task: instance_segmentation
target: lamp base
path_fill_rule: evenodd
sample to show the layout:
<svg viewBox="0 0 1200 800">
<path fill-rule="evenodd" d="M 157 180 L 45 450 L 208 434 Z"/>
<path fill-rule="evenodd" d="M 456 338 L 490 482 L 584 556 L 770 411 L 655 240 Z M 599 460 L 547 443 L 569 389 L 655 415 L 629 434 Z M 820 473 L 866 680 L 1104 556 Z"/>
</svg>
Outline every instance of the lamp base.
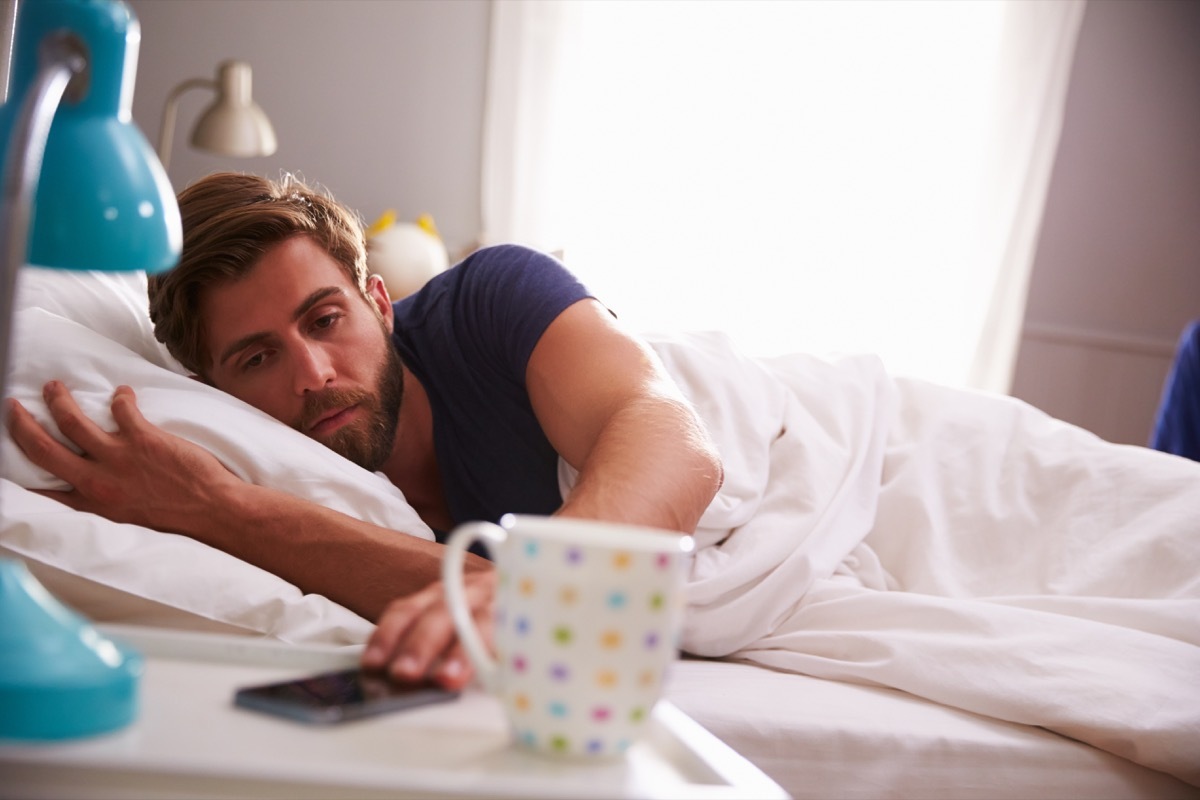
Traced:
<svg viewBox="0 0 1200 800">
<path fill-rule="evenodd" d="M 0 710 L 0 739 L 58 740 L 98 734 L 118 729 L 132 722 L 137 713 L 138 685 L 145 664 L 139 654 L 102 636 L 89 622 L 60 603 L 34 578 L 23 562 L 0 558 Z"/>
</svg>

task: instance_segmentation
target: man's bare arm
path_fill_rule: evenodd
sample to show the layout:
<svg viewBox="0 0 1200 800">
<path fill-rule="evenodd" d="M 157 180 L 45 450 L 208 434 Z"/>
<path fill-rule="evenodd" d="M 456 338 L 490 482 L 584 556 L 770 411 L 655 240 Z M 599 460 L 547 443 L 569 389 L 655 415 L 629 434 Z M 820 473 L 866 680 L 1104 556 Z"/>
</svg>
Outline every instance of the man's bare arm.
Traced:
<svg viewBox="0 0 1200 800">
<path fill-rule="evenodd" d="M 645 344 L 623 332 L 606 310 L 595 301 L 583 300 L 571 306 L 554 320 L 536 345 L 527 368 L 527 386 L 537 418 L 557 452 L 580 471 L 580 479 L 559 514 L 650 526 L 691 533 L 718 489 L 724 476 L 718 455 L 704 427 L 653 352 Z M 395 676 L 409 680 L 431 672 L 446 686 L 459 687 L 470 678 L 471 669 L 454 630 L 439 584 L 416 595 L 397 599 L 383 615 L 363 657 L 368 667 L 388 667 Z M 491 599 L 495 583 L 480 581 L 468 588 L 468 597 Z M 491 631 L 490 619 L 477 613 L 476 621 L 487 636 Z M 475 609 L 486 607 L 482 599 L 471 606 Z"/>
<path fill-rule="evenodd" d="M 527 369 L 527 383 L 534 410 L 556 451 L 580 473 L 576 486 L 559 514 L 637 524 L 691 533 L 720 486 L 723 474 L 719 456 L 701 421 L 648 345 L 624 332 L 606 309 L 594 300 L 583 300 L 569 307 L 551 324 L 534 350 Z"/>
<path fill-rule="evenodd" d="M 9 403 L 9 425 L 14 440 L 34 463 L 74 486 L 74 491 L 47 493 L 73 508 L 102 515 L 109 519 L 187 535 L 271 572 L 309 592 L 322 594 L 371 620 L 377 620 L 388 602 L 426 587 L 438 578 L 442 545 L 364 522 L 289 494 L 243 482 L 204 449 L 150 424 L 139 412 L 133 390 L 120 386 L 113 397 L 112 412 L 119 430 L 106 433 L 85 416 L 61 382 L 49 382 L 43 392 L 49 411 L 60 431 L 84 452 L 80 456 L 57 441 L 16 401 Z M 473 569 L 490 569 L 483 559 L 468 562 Z"/>
</svg>

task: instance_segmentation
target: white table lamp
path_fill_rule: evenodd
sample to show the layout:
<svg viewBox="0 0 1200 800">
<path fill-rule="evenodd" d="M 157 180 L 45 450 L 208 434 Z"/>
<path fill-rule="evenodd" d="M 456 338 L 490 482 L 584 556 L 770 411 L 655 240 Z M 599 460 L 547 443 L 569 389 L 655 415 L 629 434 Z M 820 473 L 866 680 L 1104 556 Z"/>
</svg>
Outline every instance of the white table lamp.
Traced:
<svg viewBox="0 0 1200 800">
<path fill-rule="evenodd" d="M 242 61 L 228 60 L 219 64 L 216 81 L 198 78 L 186 80 L 172 90 L 165 104 L 160 131 L 158 154 L 164 168 L 169 167 L 178 103 L 184 93 L 195 88 L 206 88 L 217 92 L 214 101 L 202 113 L 192 131 L 190 141 L 193 147 L 218 154 L 239 157 L 271 156 L 277 149 L 277 141 L 274 130 L 266 114 L 252 99 L 252 71 L 250 65 Z"/>
</svg>

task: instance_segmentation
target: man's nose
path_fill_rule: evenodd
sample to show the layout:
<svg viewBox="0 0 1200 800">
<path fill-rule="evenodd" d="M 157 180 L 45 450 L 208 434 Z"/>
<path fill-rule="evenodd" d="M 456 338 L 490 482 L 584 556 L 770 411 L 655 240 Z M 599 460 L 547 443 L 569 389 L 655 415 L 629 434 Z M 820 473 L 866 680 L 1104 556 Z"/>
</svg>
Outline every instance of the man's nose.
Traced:
<svg viewBox="0 0 1200 800">
<path fill-rule="evenodd" d="M 321 346 L 310 343 L 303 343 L 297 347 L 294 356 L 294 389 L 297 394 L 303 394 L 309 391 L 318 391 L 324 389 L 334 378 L 336 374 L 332 364 L 332 360 Z"/>
</svg>

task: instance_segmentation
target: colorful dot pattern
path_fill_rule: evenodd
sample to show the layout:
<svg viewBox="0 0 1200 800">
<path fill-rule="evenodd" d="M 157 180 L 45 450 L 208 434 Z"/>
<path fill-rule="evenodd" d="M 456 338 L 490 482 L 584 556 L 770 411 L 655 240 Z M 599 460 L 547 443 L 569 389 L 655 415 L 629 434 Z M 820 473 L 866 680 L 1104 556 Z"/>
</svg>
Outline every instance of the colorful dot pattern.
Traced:
<svg viewBox="0 0 1200 800">
<path fill-rule="evenodd" d="M 527 538 L 511 531 L 509 541 L 496 553 L 500 584 L 496 616 L 496 645 L 504 668 L 501 695 L 519 743 L 537 750 L 572 756 L 609 757 L 622 755 L 637 738 L 661 692 L 664 673 L 676 657 L 682 610 L 683 556 L 650 551 L 618 550 Z"/>
</svg>

